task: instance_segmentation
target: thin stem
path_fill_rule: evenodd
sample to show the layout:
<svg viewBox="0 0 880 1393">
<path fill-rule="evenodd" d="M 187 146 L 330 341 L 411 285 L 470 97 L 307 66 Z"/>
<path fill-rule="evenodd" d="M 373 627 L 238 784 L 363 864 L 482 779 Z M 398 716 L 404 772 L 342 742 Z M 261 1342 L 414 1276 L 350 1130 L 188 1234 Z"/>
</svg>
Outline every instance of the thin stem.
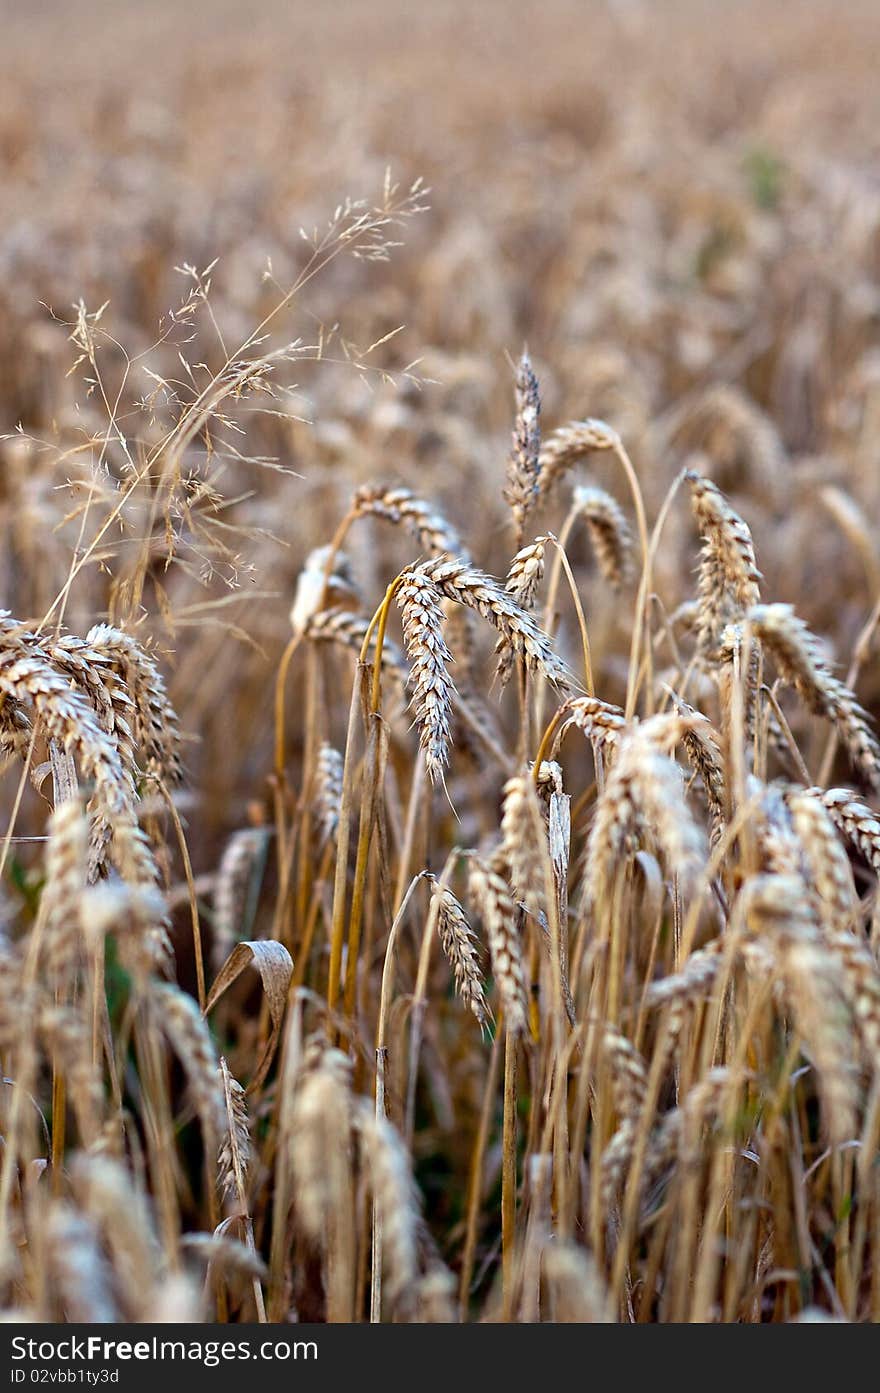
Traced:
<svg viewBox="0 0 880 1393">
<path fill-rule="evenodd" d="M 365 669 L 359 663 L 353 685 L 344 760 L 342 797 L 340 807 L 334 887 L 327 994 L 327 1029 L 332 1033 L 332 1018 L 338 1002 L 343 948 L 345 937 L 345 918 L 351 809 L 353 789 L 354 744 L 360 710 Z"/>
<path fill-rule="evenodd" d="M 171 795 L 165 784 L 159 780 L 159 789 L 168 808 L 175 830 L 181 853 L 189 895 L 194 953 L 199 1004 L 201 1011 L 205 1012 L 206 1000 L 206 986 L 200 922 L 195 882 L 185 835 L 181 821 Z"/>
<path fill-rule="evenodd" d="M 517 1037 L 505 1024 L 505 1054 L 502 1153 L 502 1276 L 505 1319 L 510 1319 L 515 1265 L 517 1165 Z"/>
<path fill-rule="evenodd" d="M 575 579 L 564 547 L 554 539 L 570 589 L 575 607 L 581 637 L 586 687 L 590 696 L 595 696 L 595 689 L 592 666 L 591 650 L 587 626 Z"/>
</svg>

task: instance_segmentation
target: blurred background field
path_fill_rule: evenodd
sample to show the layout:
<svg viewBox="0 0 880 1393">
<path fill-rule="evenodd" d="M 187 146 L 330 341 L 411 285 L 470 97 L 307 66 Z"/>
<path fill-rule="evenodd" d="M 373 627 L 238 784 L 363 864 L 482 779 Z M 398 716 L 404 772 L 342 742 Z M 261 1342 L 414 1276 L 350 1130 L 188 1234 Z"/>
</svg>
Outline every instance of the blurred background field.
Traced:
<svg viewBox="0 0 880 1393">
<path fill-rule="evenodd" d="M 514 367 L 526 343 L 540 384 L 544 431 L 591 416 L 610 423 L 633 458 L 652 525 L 676 474 L 696 460 L 752 527 L 766 598 L 796 604 L 843 673 L 880 594 L 880 84 L 880 7 L 870 1 L 520 0 L 318 1 L 0 0 L 0 604 L 24 623 L 81 634 L 103 619 L 126 629 L 157 655 L 179 718 L 187 780 L 177 797 L 210 954 L 217 867 L 232 833 L 277 819 L 273 693 L 299 575 L 311 551 L 330 540 L 358 485 L 377 480 L 409 488 L 442 510 L 482 568 L 504 577 L 514 548 L 503 488 L 512 432 Z M 462 1197 L 488 1057 L 474 1034 L 432 1039 L 413 1150 L 435 1240 L 455 1269 L 463 1235 Z M 586 537 L 574 530 L 568 549 L 589 625 L 597 693 L 622 705 L 627 689 L 635 584 L 618 597 L 601 585 Z M 475 843 L 498 824 L 499 774 L 453 765 L 448 786 L 460 823 L 438 789 L 422 844 L 427 867 L 438 873 L 452 844 Z M 329 222 L 346 225 L 346 198 L 381 205 L 388 176 L 403 192 L 422 179 L 426 207 L 389 229 L 388 257 L 329 255 L 313 279 L 307 270 Z M 675 666 L 663 626 L 696 587 L 697 540 L 685 503 L 674 505 L 654 569 L 657 664 Z M 365 618 L 399 569 L 422 554 L 410 536 L 368 518 L 345 541 Z M 285 757 L 289 816 L 302 812 L 316 677 L 300 653 L 289 674 Z M 195 992 L 186 869 L 166 818 L 159 853 L 182 985 Z M 242 381 L 181 445 L 167 481 L 161 471 L 179 424 L 210 380 L 226 380 L 255 352 L 277 355 L 253 382 Z M 349 710 L 351 655 L 326 657 L 320 737 L 343 749 Z M 234 1074 L 248 1074 L 267 1015 L 242 992 L 222 1027 Z M 0 785 L 18 839 L 45 834 L 47 792 L 22 781 L 13 762 Z M 369 1054 L 387 918 L 373 879 L 362 1023 Z M 21 839 L 10 848 L 10 905 L 19 912 L 40 875 L 42 844 Z M 254 937 L 270 937 L 284 915 L 272 852 L 250 922 Z M 404 725 L 395 733 L 391 822 L 401 824 L 417 740 Z M 490 1189 L 475 1282 L 482 1301 L 497 1264 L 497 1195 Z M 251 1195 L 265 1257 L 271 1244 L 272 1146 Z M 857 695 L 872 716 L 880 712 L 880 659 L 865 643 Z M 591 457 L 588 474 L 629 510 L 631 501 L 616 459 Z M 511 694 L 490 704 L 500 746 L 516 749 L 518 708 Z M 560 605 L 559 650 L 577 668 L 579 632 L 567 602 Z M 330 891 L 324 886 L 312 982 L 324 977 Z M 825 740 L 808 721 L 794 730 L 815 776 Z M 571 498 L 550 498 L 540 527 L 559 532 Z M 189 1190 L 180 1202 L 188 1223 L 209 1221 Z M 840 1294 L 848 1313 L 857 1311 L 859 1274 Z M 276 1117 L 272 1079 L 254 1114 Z M 305 271 L 305 282 L 279 315 L 274 307 Z M 313 1292 L 300 1295 L 306 1315 L 324 1312 Z M 296 919 L 283 934 L 295 949 L 304 929 Z M 839 752 L 833 777 L 852 778 Z"/>
<path fill-rule="evenodd" d="M 880 234 L 878 93 L 874 69 L 880 19 L 875 5 L 639 3 L 356 3 L 34 3 L 4 6 L 0 94 L 0 427 L 22 426 L 39 444 L 5 446 L 3 598 L 16 614 L 39 615 L 64 579 L 71 532 L 43 530 L 67 504 L 58 485 L 90 468 L 87 443 L 106 427 L 103 404 L 86 394 L 67 326 L 82 298 L 129 357 L 147 352 L 191 286 L 175 267 L 213 264 L 211 308 L 226 342 L 242 340 L 278 296 L 264 269 L 285 287 L 307 256 L 298 228 L 324 224 L 342 198 L 377 198 L 387 165 L 404 184 L 420 175 L 431 188 L 430 210 L 408 225 L 389 265 L 337 260 L 297 299 L 280 332 L 309 344 L 331 325 L 362 348 L 403 326 L 369 361 L 394 370 L 418 360 L 424 389 L 390 387 L 349 369 L 305 363 L 286 375 L 282 416 L 248 412 L 242 454 L 273 457 L 301 478 L 229 463 L 221 483 L 225 496 L 251 495 L 226 517 L 277 534 L 279 543 L 240 540 L 236 591 L 228 570 L 204 592 L 181 573 L 164 578 L 171 613 L 220 596 L 263 651 L 238 650 L 233 670 L 216 660 L 226 636 L 215 627 L 189 635 L 184 654 L 174 623 L 158 636 L 172 659 L 183 727 L 202 736 L 188 756 L 203 794 L 204 826 L 218 832 L 240 817 L 267 746 L 260 695 L 286 633 L 290 594 L 306 550 L 327 532 L 354 483 L 377 475 L 428 491 L 468 532 L 478 518 L 485 564 L 504 567 L 500 480 L 508 439 L 512 379 L 507 359 L 527 341 L 540 375 L 547 424 L 589 414 L 607 417 L 625 436 L 655 502 L 679 460 L 668 441 L 669 412 L 713 383 L 733 386 L 766 414 L 788 464 L 771 489 L 745 454 L 726 461 L 725 485 L 754 496 L 765 567 L 785 552 L 779 595 L 802 596 L 817 623 L 834 616 L 843 645 L 860 621 L 860 570 L 834 525 L 816 529 L 818 486 L 843 479 L 875 503 Z M 171 348 L 140 361 L 127 380 L 125 432 L 135 443 L 150 433 L 132 405 L 155 385 L 141 367 L 179 366 Z M 186 356 L 215 366 L 221 349 L 205 315 Z M 70 594 L 70 626 L 95 609 L 92 573 Z M 250 738 L 214 761 L 215 740 L 245 716 Z M 121 352 L 108 342 L 100 350 L 111 395 L 121 384 Z M 781 537 L 808 531 L 809 550 Z"/>
</svg>

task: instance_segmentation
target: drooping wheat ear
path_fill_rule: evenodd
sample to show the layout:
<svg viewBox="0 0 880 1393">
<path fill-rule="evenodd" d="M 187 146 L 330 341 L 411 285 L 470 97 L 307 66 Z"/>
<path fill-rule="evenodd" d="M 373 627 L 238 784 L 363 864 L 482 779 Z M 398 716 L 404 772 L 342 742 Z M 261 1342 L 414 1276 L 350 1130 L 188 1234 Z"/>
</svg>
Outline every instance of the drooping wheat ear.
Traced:
<svg viewBox="0 0 880 1393">
<path fill-rule="evenodd" d="M 180 783 L 183 778 L 178 719 L 167 693 L 165 682 L 153 657 L 133 636 L 106 624 L 99 624 L 89 631 L 85 640 L 90 647 L 107 657 L 119 673 L 134 704 L 134 737 L 146 771 L 170 784 Z"/>
<path fill-rule="evenodd" d="M 828 790 L 814 789 L 809 790 L 819 797 L 838 829 L 874 870 L 880 876 L 880 818 L 848 789 L 833 788 Z"/>
<path fill-rule="evenodd" d="M 470 862 L 469 875 L 469 896 L 483 923 L 489 948 L 493 974 L 496 981 L 507 1027 L 514 1034 L 524 1033 L 527 1025 L 527 1004 L 526 977 L 518 926 L 519 910 L 504 876 L 494 863 L 473 854 Z"/>
<path fill-rule="evenodd" d="M 241 1202 L 244 1198 L 251 1158 L 250 1128 L 246 1095 L 243 1086 L 230 1074 L 225 1059 L 220 1060 L 220 1077 L 224 1100 L 224 1129 L 218 1154 L 217 1183 L 221 1196 L 228 1201 Z"/>
<path fill-rule="evenodd" d="M 67 635 L 48 643 L 47 650 L 52 663 L 89 701 L 101 728 L 115 744 L 129 788 L 130 818 L 135 817 L 133 806 L 140 774 L 137 763 L 135 744 L 138 727 L 137 711 L 122 672 L 109 654 L 89 642 L 72 635 Z M 105 865 L 108 848 L 119 820 L 93 801 L 89 856 L 89 879 L 94 880 Z"/>
<path fill-rule="evenodd" d="M 503 857 L 509 872 L 510 883 L 516 897 L 535 913 L 544 900 L 545 878 L 544 866 L 549 853 L 546 825 L 531 772 L 516 774 L 505 783 L 503 795 L 501 833 Z"/>
<path fill-rule="evenodd" d="M 681 771 L 673 759 L 659 750 L 658 745 L 677 742 L 687 724 L 682 717 L 658 716 L 639 724 L 621 742 L 619 752 L 597 806 L 587 846 L 587 864 L 584 889 L 587 902 L 594 907 L 607 903 L 619 861 L 629 858 L 635 839 L 647 831 L 665 859 L 669 873 L 676 875 L 684 891 L 693 882 L 705 856 L 704 838 L 688 807 Z"/>
<path fill-rule="evenodd" d="M 684 475 L 690 487 L 692 511 L 702 538 L 698 584 L 699 610 L 697 629 L 699 650 L 708 658 L 716 654 L 721 635 L 727 624 L 739 621 L 747 610 L 759 603 L 761 575 L 757 567 L 751 533 L 746 523 L 733 509 L 715 484 L 692 468 Z"/>
<path fill-rule="evenodd" d="M 339 824 L 343 790 L 344 761 L 340 752 L 327 742 L 322 742 L 316 759 L 314 792 L 316 820 L 320 847 L 322 848 L 335 841 Z"/>
<path fill-rule="evenodd" d="M 772 953 L 781 974 L 787 1005 L 794 1018 L 800 1039 L 815 1064 L 824 1114 L 830 1135 L 838 1142 L 854 1135 L 857 1100 L 853 1021 L 839 958 L 823 941 L 805 882 L 798 875 L 758 875 L 747 882 L 737 899 L 736 912 L 749 929 L 756 932 Z"/>
<path fill-rule="evenodd" d="M 790 790 L 786 798 L 794 832 L 800 842 L 809 882 L 817 898 L 817 908 L 823 922 L 828 921 L 834 930 L 848 930 L 853 926 L 858 905 L 849 858 L 838 835 L 834 822 L 821 799 L 809 791 Z"/>
<path fill-rule="evenodd" d="M 787 943 L 781 955 L 781 965 L 789 1000 L 798 1028 L 818 1071 L 820 1094 L 827 1116 L 829 1133 L 837 1140 L 849 1139 L 855 1131 L 858 1100 L 857 1062 L 854 1056 L 855 1037 L 853 1014 L 848 1002 L 849 993 L 838 955 L 826 943 L 796 939 Z"/>
<path fill-rule="evenodd" d="M 369 625 L 363 616 L 343 610 L 328 610 L 313 614 L 306 625 L 306 635 L 311 641 L 331 643 L 346 648 L 357 656 L 360 654 Z M 406 665 L 398 648 L 385 637 L 381 658 L 381 671 L 402 689 L 407 679 Z"/>
<path fill-rule="evenodd" d="M 611 494 L 597 486 L 583 485 L 574 490 L 574 504 L 586 524 L 599 569 L 604 579 L 616 590 L 630 579 L 634 570 L 635 540 L 624 511 Z"/>
<path fill-rule="evenodd" d="M 32 729 L 30 721 L 22 705 L 10 697 L 3 695 L 0 698 L 0 755 L 4 759 L 26 759 L 31 741 Z"/>
<path fill-rule="evenodd" d="M 561 1239 L 548 1245 L 542 1254 L 543 1275 L 547 1288 L 550 1319 L 560 1323 L 612 1323 L 614 1319 L 612 1307 L 602 1274 L 591 1253 L 573 1241 Z"/>
<path fill-rule="evenodd" d="M 632 1043 L 617 1030 L 609 1026 L 604 1031 L 602 1041 L 603 1056 L 609 1065 L 615 1108 L 622 1120 L 636 1119 L 640 1116 L 645 1100 L 647 1089 L 647 1072 L 644 1060 Z"/>
<path fill-rule="evenodd" d="M 611 760 L 627 728 L 625 714 L 621 708 L 594 697 L 580 697 L 567 700 L 563 709 L 567 712 L 565 720 L 558 726 L 550 752 L 552 759 L 557 755 L 566 731 L 571 727 L 578 729 L 590 743 L 596 757 L 601 754 L 607 763 Z"/>
<path fill-rule="evenodd" d="M 93 781 L 98 807 L 108 815 L 122 813 L 131 801 L 131 786 L 122 765 L 115 742 L 101 729 L 88 701 L 54 670 L 40 646 L 4 611 L 0 611 L 0 695 L 35 712 L 50 739 L 75 758 L 82 776 Z"/>
<path fill-rule="evenodd" d="M 675 434 L 685 426 L 691 439 L 698 440 L 704 452 L 723 467 L 745 472 L 761 485 L 771 498 L 779 497 L 780 482 L 786 475 L 783 446 L 775 426 L 768 415 L 739 388 L 732 385 L 718 384 L 710 387 L 694 402 L 688 402 L 686 416 L 675 421 L 673 427 Z"/>
<path fill-rule="evenodd" d="M 289 1144 L 297 1219 L 304 1233 L 317 1244 L 326 1244 L 329 1225 L 344 1197 L 339 1187 L 345 1184 L 350 1168 L 352 1112 L 351 1063 L 341 1051 L 324 1049 L 318 1061 L 302 1077 L 293 1103 Z"/>
<path fill-rule="evenodd" d="M 124 1164 L 108 1156 L 81 1153 L 73 1158 L 70 1168 L 73 1191 L 80 1207 L 94 1223 L 112 1261 L 115 1282 L 127 1319 L 136 1320 L 144 1315 L 161 1271 L 161 1251 L 155 1235 L 154 1220 L 143 1192 L 137 1187 Z"/>
<path fill-rule="evenodd" d="M 188 1233 L 180 1240 L 187 1254 L 194 1254 L 206 1265 L 209 1278 L 221 1272 L 224 1277 L 235 1279 L 263 1279 L 266 1275 L 266 1266 L 253 1247 L 231 1236 L 224 1230 L 210 1233 Z"/>
<path fill-rule="evenodd" d="M 718 737 L 708 719 L 689 704 L 676 699 L 676 711 L 687 719 L 688 724 L 682 735 L 682 743 L 692 770 L 701 780 L 706 796 L 711 822 L 711 840 L 714 845 L 724 830 L 725 787 L 724 766 Z"/>
<path fill-rule="evenodd" d="M 123 767 L 134 781 L 136 771 L 134 741 L 135 706 L 122 675 L 116 671 L 108 655 L 85 640 L 73 635 L 65 635 L 47 645 L 47 652 L 54 667 L 69 678 L 73 683 L 89 700 L 102 729 L 115 740 Z"/>
<path fill-rule="evenodd" d="M 592 452 L 613 449 L 620 442 L 617 433 L 603 421 L 593 418 L 578 422 L 573 422 L 558 428 L 542 442 L 539 457 L 538 494 L 541 499 L 545 499 L 553 487 L 561 478 L 579 459 Z"/>
<path fill-rule="evenodd" d="M 533 607 L 536 593 L 544 574 L 545 549 L 550 536 L 542 535 L 519 551 L 512 561 L 504 588 L 523 609 L 529 610 Z M 502 690 L 507 684 L 515 667 L 515 653 L 508 640 L 501 635 L 496 643 L 497 675 Z"/>
<path fill-rule="evenodd" d="M 645 1004 L 651 1008 L 672 1005 L 685 1006 L 703 999 L 712 991 L 720 970 L 722 958 L 722 945 L 720 940 L 713 940 L 691 954 L 679 972 L 653 981 L 645 991 Z"/>
<path fill-rule="evenodd" d="M 449 889 L 435 882 L 432 888 L 432 899 L 438 904 L 437 925 L 442 948 L 452 970 L 457 992 L 464 1005 L 471 1011 L 482 1028 L 486 1026 L 490 1018 L 479 961 L 477 956 L 475 936 L 468 922 L 461 904 Z"/>
<path fill-rule="evenodd" d="M 528 354 L 525 350 L 518 364 L 515 383 L 516 412 L 511 451 L 508 460 L 504 497 L 511 509 L 518 546 L 522 543 L 526 522 L 536 502 L 537 494 L 541 437 L 540 426 L 540 400 L 539 387 Z"/>
<path fill-rule="evenodd" d="M 40 903 L 47 971 L 51 982 L 56 987 L 71 984 L 81 955 L 82 935 L 81 921 L 82 899 L 87 882 L 88 864 L 88 825 L 78 801 L 71 799 L 59 805 L 50 817 L 48 828 L 49 837 L 46 854 L 46 875 Z"/>
<path fill-rule="evenodd" d="M 831 671 L 821 642 L 795 613 L 791 605 L 782 603 L 753 606 L 747 614 L 754 633 L 772 657 L 783 680 L 793 685 L 809 709 L 823 715 L 833 715 L 837 693 L 837 683 Z"/>
<path fill-rule="evenodd" d="M 397 588 L 396 599 L 401 611 L 405 648 L 411 664 L 412 705 L 419 728 L 420 742 L 431 781 L 441 780 L 449 759 L 452 708 L 455 689 L 447 669 L 452 655 L 445 641 L 440 592 L 420 567 L 406 571 L 404 582 Z"/>
<path fill-rule="evenodd" d="M 809 710 L 834 722 L 854 766 L 862 773 L 873 789 L 880 790 L 880 744 L 870 726 L 869 718 L 852 691 L 832 673 L 820 642 L 787 603 L 753 606 L 748 616 L 755 634 L 772 657 L 783 680 L 792 684 Z"/>
<path fill-rule="evenodd" d="M 342 552 L 336 552 L 333 558 L 329 576 L 326 571 L 330 562 L 331 546 L 325 545 L 314 549 L 310 552 L 298 577 L 293 604 L 290 613 L 291 628 L 295 634 L 304 633 L 313 617 L 320 612 L 334 610 L 343 605 L 351 605 L 352 599 L 357 599 L 357 590 L 352 575 L 349 558 Z"/>
<path fill-rule="evenodd" d="M 156 1025 L 168 1038 L 182 1065 L 187 1078 L 191 1100 L 202 1125 L 208 1154 L 216 1157 L 218 1141 L 225 1118 L 225 1101 L 220 1081 L 218 1057 L 210 1031 L 193 998 L 171 983 L 152 983 L 151 998 Z"/>
<path fill-rule="evenodd" d="M 403 573 L 406 584 L 415 581 L 430 584 L 440 595 L 475 610 L 492 625 L 509 643 L 516 655 L 522 657 L 531 671 L 539 673 L 554 685 L 568 687 L 571 681 L 568 671 L 553 649 L 551 641 L 529 613 L 501 588 L 497 581 L 458 558 L 439 558 L 408 569 Z"/>
<path fill-rule="evenodd" d="M 55 1201 L 48 1212 L 43 1237 L 45 1269 L 54 1309 L 48 1313 L 50 1319 L 60 1319 L 66 1322 L 106 1324 L 118 1321 L 120 1316 L 113 1294 L 112 1272 L 103 1253 L 96 1228 L 88 1218 L 76 1212 L 71 1205 L 63 1201 Z"/>
<path fill-rule="evenodd" d="M 375 1206 L 381 1223 L 382 1245 L 383 1290 L 393 1311 L 404 1315 L 412 1305 L 419 1265 L 418 1257 L 421 1220 L 419 1195 L 412 1175 L 409 1154 L 396 1128 L 385 1118 L 377 1115 L 369 1103 L 362 1101 L 358 1106 L 356 1120 Z"/>
<path fill-rule="evenodd" d="M 406 526 L 416 539 L 423 550 L 435 556 L 446 554 L 465 555 L 459 535 L 447 520 L 430 505 L 405 488 L 389 488 L 380 484 L 367 484 L 358 488 L 353 498 L 353 508 L 359 516 L 371 514 L 392 523 Z"/>
<path fill-rule="evenodd" d="M 221 858 L 214 887 L 214 913 L 212 955 L 216 970 L 220 968 L 242 935 L 242 928 L 255 879 L 258 883 L 269 835 L 267 828 L 241 828 L 228 839 Z"/>
</svg>

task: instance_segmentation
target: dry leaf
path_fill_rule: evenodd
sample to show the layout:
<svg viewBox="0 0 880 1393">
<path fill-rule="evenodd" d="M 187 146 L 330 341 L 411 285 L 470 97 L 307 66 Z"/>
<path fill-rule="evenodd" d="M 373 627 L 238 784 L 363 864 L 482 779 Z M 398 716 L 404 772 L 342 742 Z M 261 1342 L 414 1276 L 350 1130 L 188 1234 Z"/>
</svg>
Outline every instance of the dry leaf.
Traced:
<svg viewBox="0 0 880 1393">
<path fill-rule="evenodd" d="M 261 1058 L 247 1088 L 248 1094 L 261 1085 L 271 1064 L 277 1045 L 293 969 L 293 962 L 287 949 L 277 940 L 268 939 L 238 942 L 235 946 L 218 973 L 211 988 L 205 1008 L 205 1014 L 211 1011 L 219 999 L 248 966 L 253 966 L 260 974 L 272 1024 L 272 1030 Z"/>
</svg>

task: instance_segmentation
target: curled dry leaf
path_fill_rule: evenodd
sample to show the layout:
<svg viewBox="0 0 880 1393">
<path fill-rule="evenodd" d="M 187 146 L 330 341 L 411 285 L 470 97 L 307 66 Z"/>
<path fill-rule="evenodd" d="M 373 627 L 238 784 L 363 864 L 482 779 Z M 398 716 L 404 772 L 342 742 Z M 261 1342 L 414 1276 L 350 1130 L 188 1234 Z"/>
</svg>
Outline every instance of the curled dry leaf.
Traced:
<svg viewBox="0 0 880 1393">
<path fill-rule="evenodd" d="M 293 961 L 287 949 L 278 940 L 264 940 L 242 941 L 235 946 L 218 973 L 211 988 L 205 1008 L 206 1014 L 212 1010 L 222 996 L 248 966 L 253 966 L 259 973 L 265 994 L 271 1022 L 271 1032 L 246 1092 L 252 1092 L 263 1082 L 274 1057 L 278 1042 L 293 969 Z"/>
</svg>

